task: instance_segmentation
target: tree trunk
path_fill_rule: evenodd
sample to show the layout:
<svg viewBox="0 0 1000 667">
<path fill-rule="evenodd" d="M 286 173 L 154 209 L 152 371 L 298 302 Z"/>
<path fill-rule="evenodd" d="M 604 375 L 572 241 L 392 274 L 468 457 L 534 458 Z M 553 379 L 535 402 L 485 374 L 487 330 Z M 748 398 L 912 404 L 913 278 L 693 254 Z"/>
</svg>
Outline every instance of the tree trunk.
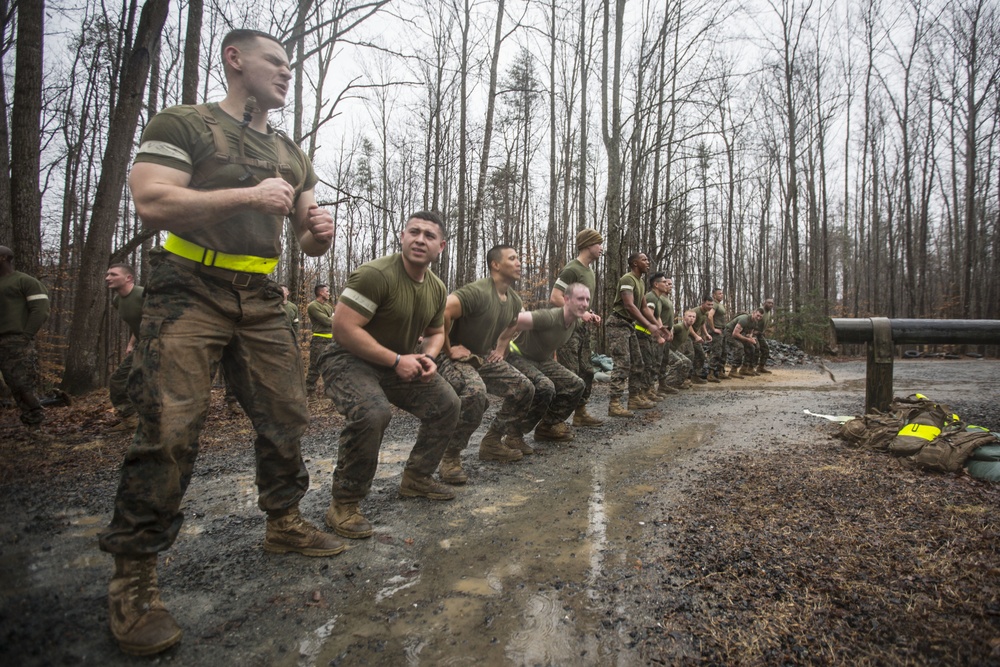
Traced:
<svg viewBox="0 0 1000 667">
<path fill-rule="evenodd" d="M 167 16 L 169 0 L 149 0 L 143 7 L 133 47 L 128 54 L 122 78 L 122 89 L 111 120 L 90 228 L 83 251 L 65 372 L 62 389 L 77 394 L 97 388 L 99 382 L 98 353 L 98 340 L 107 303 L 102 279 L 110 254 L 112 237 L 120 214 L 120 205 L 133 140 L 152 58 L 156 57 L 161 32 Z"/>
<path fill-rule="evenodd" d="M 41 201 L 39 187 L 40 165 L 40 122 L 43 61 L 42 50 L 44 31 L 44 0 L 17 3 L 18 22 L 13 107 L 11 113 L 10 213 L 12 224 L 11 246 L 18 269 L 32 275 L 38 275 L 40 256 Z"/>
</svg>

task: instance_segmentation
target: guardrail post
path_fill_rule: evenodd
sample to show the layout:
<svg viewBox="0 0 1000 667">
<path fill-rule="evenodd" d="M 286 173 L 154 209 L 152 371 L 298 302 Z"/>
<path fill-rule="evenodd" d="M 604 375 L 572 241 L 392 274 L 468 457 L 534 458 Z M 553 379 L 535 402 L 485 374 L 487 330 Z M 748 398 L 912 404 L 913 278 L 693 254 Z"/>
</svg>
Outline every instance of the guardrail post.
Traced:
<svg viewBox="0 0 1000 667">
<path fill-rule="evenodd" d="M 893 394 L 893 365 L 894 347 L 891 324 L 889 318 L 879 317 L 869 318 L 871 322 L 873 338 L 867 345 L 866 394 L 866 401 L 865 412 L 870 413 L 873 408 L 883 412 L 887 411 L 892 400 Z"/>
</svg>

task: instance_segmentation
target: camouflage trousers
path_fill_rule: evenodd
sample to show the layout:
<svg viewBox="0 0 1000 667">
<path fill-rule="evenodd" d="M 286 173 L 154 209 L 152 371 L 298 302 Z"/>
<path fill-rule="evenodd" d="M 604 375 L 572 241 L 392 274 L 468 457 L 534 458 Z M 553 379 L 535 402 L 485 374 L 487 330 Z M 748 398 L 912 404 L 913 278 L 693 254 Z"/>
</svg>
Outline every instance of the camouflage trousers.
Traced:
<svg viewBox="0 0 1000 667">
<path fill-rule="evenodd" d="M 727 353 L 726 334 L 723 330 L 720 334 L 712 333 L 712 341 L 710 342 L 709 359 L 709 366 L 710 372 L 717 373 L 724 373 L 726 368 L 727 360 Z"/>
<path fill-rule="evenodd" d="M 320 370 L 317 362 L 333 339 L 320 336 L 313 335 L 310 340 L 309 366 L 306 381 L 307 392 L 311 392 L 315 390 L 318 379 L 320 376 Z"/>
<path fill-rule="evenodd" d="M 662 359 L 660 367 L 660 380 L 672 387 L 680 387 L 686 379 L 690 377 L 693 369 L 693 365 L 691 359 L 680 352 L 672 349 L 669 343 L 663 345 Z M 690 341 L 686 344 L 690 347 Z"/>
<path fill-rule="evenodd" d="M 538 362 L 513 353 L 508 356 L 509 363 L 531 380 L 535 386 L 535 399 L 530 409 L 517 424 L 517 435 L 523 435 L 529 432 L 539 424 L 552 425 L 565 421 L 581 403 L 580 401 L 585 389 L 585 382 L 554 359 Z"/>
<path fill-rule="evenodd" d="M 461 403 L 460 417 L 456 428 L 448 440 L 445 450 L 446 454 L 457 454 L 465 449 L 474 431 L 479 427 L 488 405 L 487 392 L 503 398 L 503 402 L 489 429 L 501 434 L 507 434 L 519 419 L 528 412 L 535 394 L 535 387 L 531 381 L 506 361 L 485 363 L 477 369 L 471 363 L 445 358 L 443 354 L 438 357 L 438 372 L 453 388 Z"/>
<path fill-rule="evenodd" d="M 135 413 L 136 411 L 128 394 L 128 378 L 132 368 L 134 352 L 129 351 L 109 379 L 109 392 L 111 402 L 118 414 L 122 417 L 126 417 Z"/>
<path fill-rule="evenodd" d="M 593 353 L 592 340 L 592 325 L 581 322 L 576 328 L 569 340 L 557 350 L 557 358 L 559 363 L 572 373 L 584 381 L 585 387 L 579 406 L 585 405 L 591 396 L 594 379 L 594 372 L 591 358 Z"/>
<path fill-rule="evenodd" d="M 735 339 L 729 331 L 725 332 L 726 348 L 731 351 L 733 361 L 732 364 L 735 369 L 743 365 L 752 366 L 756 363 L 757 355 L 757 346 Z"/>
<path fill-rule="evenodd" d="M 705 372 L 706 354 L 704 348 L 704 343 L 692 341 L 693 351 L 693 373 L 700 377 L 705 377 Z"/>
<path fill-rule="evenodd" d="M 647 390 L 656 385 L 659 362 L 657 356 L 657 348 L 662 347 L 649 335 L 639 332 L 637 334 L 637 340 L 642 358 L 644 368 L 642 378 L 642 389 Z"/>
<path fill-rule="evenodd" d="M 612 315 L 607 321 L 605 332 L 608 351 L 608 355 L 612 357 L 614 365 L 611 375 L 610 388 L 610 395 L 611 399 L 618 398 L 628 389 L 630 393 L 638 393 L 642 391 L 644 367 L 634 325 L 630 322 Z"/>
<path fill-rule="evenodd" d="M 770 351 L 765 337 L 762 332 L 758 337 L 758 358 L 757 363 L 758 367 L 763 367 L 770 358 Z"/>
<path fill-rule="evenodd" d="M 371 365 L 335 343 L 331 343 L 319 360 L 325 392 L 345 420 L 345 425 L 340 434 L 337 462 L 333 477 L 332 490 L 333 498 L 340 502 L 359 502 L 368 494 L 375 476 L 382 439 L 391 418 L 391 405 L 396 406 L 417 417 L 421 422 L 416 439 L 405 466 L 407 470 L 422 475 L 433 474 L 458 423 L 461 403 L 452 386 L 437 372 L 427 381 L 403 381 L 392 368 Z"/>
<path fill-rule="evenodd" d="M 124 460 L 111 525 L 99 536 L 101 549 L 118 554 L 150 554 L 169 548 L 182 525 L 181 501 L 190 480 L 198 450 L 198 439 L 210 405 L 212 379 L 221 360 L 241 405 L 256 429 L 255 450 L 259 508 L 278 516 L 296 505 L 308 489 L 308 474 L 300 454 L 300 438 L 308 424 L 302 365 L 295 338 L 282 308 L 282 292 L 276 283 L 262 277 L 243 290 L 177 265 L 156 254 L 153 273 L 146 286 L 142 320 L 128 383 L 129 393 L 139 417 L 139 425 Z"/>
<path fill-rule="evenodd" d="M 40 380 L 37 354 L 31 338 L 25 334 L 0 334 L 0 373 L 15 399 L 20 411 L 20 419 L 23 424 L 30 426 L 41 424 L 44 420 L 44 413 L 36 393 Z"/>
</svg>

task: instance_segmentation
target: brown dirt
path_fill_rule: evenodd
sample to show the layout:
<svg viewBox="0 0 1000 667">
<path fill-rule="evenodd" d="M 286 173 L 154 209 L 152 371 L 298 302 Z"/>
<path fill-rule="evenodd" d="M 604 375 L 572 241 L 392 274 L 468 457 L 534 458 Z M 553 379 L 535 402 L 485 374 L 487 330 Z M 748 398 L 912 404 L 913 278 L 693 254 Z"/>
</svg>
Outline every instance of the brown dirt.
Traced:
<svg viewBox="0 0 1000 667">
<path fill-rule="evenodd" d="M 213 402 L 194 479 L 184 504 L 182 537 L 159 561 L 164 598 L 187 633 L 180 645 L 157 660 L 187 665 L 535 664 L 900 665 L 1000 665 L 997 487 L 960 475 L 931 475 L 902 468 L 891 457 L 848 449 L 832 437 L 833 425 L 802 414 L 803 408 L 826 414 L 855 414 L 863 402 L 863 363 L 831 363 L 836 382 L 811 368 L 782 368 L 774 376 L 696 388 L 632 419 L 581 432 L 570 445 L 540 445 L 538 454 L 508 467 L 478 462 L 474 445 L 464 454 L 471 480 L 453 503 L 399 500 L 394 492 L 417 422 L 404 413 L 395 416 L 384 443 L 379 475 L 363 508 L 377 534 L 332 560 L 270 555 L 260 549 L 264 519 L 256 508 L 250 422 L 228 414 L 220 395 Z M 24 439 L 13 409 L 0 410 L 0 513 L 0 663 L 5 664 L 133 664 L 118 652 L 106 629 L 106 589 L 111 559 L 97 550 L 95 536 L 110 516 L 117 471 L 129 437 L 106 432 L 113 421 L 101 392 L 50 412 L 56 443 L 42 446 Z M 897 394 L 923 390 L 973 422 L 1000 429 L 999 362 L 897 362 Z M 320 399 L 302 446 L 314 487 L 303 501 L 303 512 L 319 524 L 326 506 L 340 420 Z M 596 403 L 606 406 L 606 389 L 599 387 Z"/>
</svg>

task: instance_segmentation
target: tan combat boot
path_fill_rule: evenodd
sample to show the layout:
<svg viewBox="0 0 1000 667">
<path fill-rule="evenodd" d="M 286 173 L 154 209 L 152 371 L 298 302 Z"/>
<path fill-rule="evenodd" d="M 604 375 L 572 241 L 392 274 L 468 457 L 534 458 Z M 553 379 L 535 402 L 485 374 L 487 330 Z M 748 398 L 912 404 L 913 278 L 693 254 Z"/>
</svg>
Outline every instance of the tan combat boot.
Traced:
<svg viewBox="0 0 1000 667">
<path fill-rule="evenodd" d="M 693 386 L 693 384 L 707 384 L 708 381 L 706 379 L 696 375 L 689 379 Z"/>
<path fill-rule="evenodd" d="M 657 393 L 664 397 L 674 394 L 679 393 L 677 389 L 671 386 L 665 381 L 661 380 L 659 383 L 657 390 Z"/>
<path fill-rule="evenodd" d="M 134 413 L 122 417 L 120 422 L 108 430 L 115 433 L 134 433 L 138 425 L 138 414 Z"/>
<path fill-rule="evenodd" d="M 729 373 L 729 377 L 733 379 L 744 379 L 742 375 L 741 376 L 741 371 L 740 367 L 734 366 Z"/>
<path fill-rule="evenodd" d="M 720 383 L 721 381 L 719 377 L 714 373 L 710 372 L 705 379 L 706 382 L 711 383 Z"/>
<path fill-rule="evenodd" d="M 437 481 L 430 475 L 423 475 L 412 471 L 408 469 L 404 469 L 399 489 L 400 496 L 407 497 L 422 497 L 434 500 L 451 500 L 455 498 L 455 493 L 450 487 Z"/>
<path fill-rule="evenodd" d="M 634 394 L 630 392 L 627 405 L 628 410 L 644 410 L 656 408 L 656 403 L 645 399 L 641 392 L 638 392 Z"/>
<path fill-rule="evenodd" d="M 503 444 L 502 439 L 502 435 L 494 430 L 490 429 L 484 437 L 480 444 L 479 451 L 479 458 L 483 461 L 510 462 L 520 460 L 523 456 L 522 452 L 516 449 L 512 449 Z"/>
<path fill-rule="evenodd" d="M 569 427 L 564 423 L 551 424 L 539 423 L 534 430 L 534 439 L 537 441 L 552 441 L 556 442 L 573 440 L 574 436 Z"/>
<path fill-rule="evenodd" d="M 369 538 L 373 533 L 372 525 L 368 521 L 359 511 L 359 506 L 357 502 L 339 502 L 334 499 L 325 515 L 325 524 L 339 535 L 351 539 Z"/>
<path fill-rule="evenodd" d="M 765 367 L 766 366 L 762 364 L 757 366 L 756 370 L 758 374 L 773 374 L 773 372 L 769 370 Z"/>
<path fill-rule="evenodd" d="M 157 554 L 132 556 L 115 555 L 115 571 L 110 583 L 108 596 L 110 628 L 122 651 L 130 655 L 145 656 L 161 652 L 179 642 L 183 633 L 160 599 L 157 581 L 156 564 Z"/>
<path fill-rule="evenodd" d="M 522 435 L 514 435 L 508 434 L 503 441 L 506 447 L 520 451 L 524 455 L 531 455 L 535 453 L 535 449 L 529 446 Z"/>
<path fill-rule="evenodd" d="M 462 467 L 460 453 L 448 453 L 446 452 L 441 461 L 438 468 L 438 475 L 441 481 L 453 485 L 461 485 L 467 483 L 468 477 Z"/>
<path fill-rule="evenodd" d="M 759 375 L 753 368 L 752 366 L 744 365 L 740 370 L 741 375 L 745 377 L 755 377 Z"/>
<path fill-rule="evenodd" d="M 271 553 L 287 553 L 292 552 L 311 557 L 324 557 L 338 554 L 346 550 L 346 545 L 335 536 L 324 532 L 302 518 L 299 510 L 296 506 L 280 517 L 267 517 L 266 530 L 263 546 L 264 550 Z"/>
<path fill-rule="evenodd" d="M 608 413 L 610 417 L 633 417 L 634 413 L 630 411 L 623 406 L 619 397 L 614 397 L 609 399 L 609 404 Z"/>
<path fill-rule="evenodd" d="M 648 401 L 657 404 L 664 400 L 664 396 L 661 396 L 657 391 L 655 387 L 650 387 L 641 395 Z"/>
<path fill-rule="evenodd" d="M 573 420 L 573 426 L 578 427 L 597 427 L 603 425 L 604 421 L 596 417 L 589 414 L 587 410 L 586 405 L 582 405 L 575 410 Z"/>
</svg>

